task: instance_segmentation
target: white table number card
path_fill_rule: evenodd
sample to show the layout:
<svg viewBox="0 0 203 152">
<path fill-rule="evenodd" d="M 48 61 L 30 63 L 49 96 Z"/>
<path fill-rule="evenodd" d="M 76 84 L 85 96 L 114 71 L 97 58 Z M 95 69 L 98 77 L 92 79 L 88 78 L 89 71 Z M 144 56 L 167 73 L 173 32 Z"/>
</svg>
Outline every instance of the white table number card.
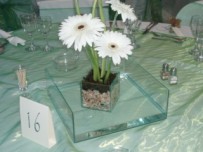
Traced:
<svg viewBox="0 0 203 152">
<path fill-rule="evenodd" d="M 50 148 L 54 145 L 56 144 L 55 133 L 53 124 L 52 117 L 49 107 L 42 104 L 38 103 L 26 98 L 21 96 L 20 99 L 20 111 L 21 125 L 22 135 L 27 138 L 31 140 L 48 148 Z"/>
</svg>

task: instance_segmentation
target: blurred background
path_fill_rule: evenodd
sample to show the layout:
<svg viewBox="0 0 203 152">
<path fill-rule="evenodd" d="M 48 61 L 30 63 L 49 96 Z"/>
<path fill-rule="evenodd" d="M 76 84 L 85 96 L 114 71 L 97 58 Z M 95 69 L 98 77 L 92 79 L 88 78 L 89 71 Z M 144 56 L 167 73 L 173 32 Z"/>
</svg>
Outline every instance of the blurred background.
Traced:
<svg viewBox="0 0 203 152">
<path fill-rule="evenodd" d="M 43 16 L 47 15 L 52 16 L 53 22 L 59 23 L 70 15 L 74 15 L 75 13 L 74 5 L 73 4 L 74 0 L 0 0 L 0 28 L 7 31 L 14 30 L 21 28 L 19 19 L 19 15 L 25 13 L 35 13 Z M 168 23 L 170 18 L 175 18 L 177 14 L 183 7 L 189 3 L 196 1 L 197 0 L 119 0 L 130 5 L 135 9 L 136 16 L 142 14 L 143 18 L 143 21 L 154 21 Z M 80 5 L 82 8 L 81 12 L 83 13 L 91 12 L 91 8 L 93 0 L 79 0 Z M 106 19 L 113 20 L 114 13 L 109 6 L 105 3 L 104 8 Z M 122 18 L 117 18 L 120 19 Z"/>
<path fill-rule="evenodd" d="M 126 2 L 135 8 L 135 12 L 139 14 L 140 13 L 144 13 L 147 3 L 149 4 L 149 1 L 154 2 L 152 3 L 157 3 L 158 7 L 163 8 L 161 9 L 162 17 L 162 21 L 164 22 L 168 22 L 170 17 L 176 17 L 177 13 L 186 5 L 192 2 L 197 1 L 197 0 L 126 0 Z M 161 4 L 158 4 L 159 3 Z"/>
</svg>

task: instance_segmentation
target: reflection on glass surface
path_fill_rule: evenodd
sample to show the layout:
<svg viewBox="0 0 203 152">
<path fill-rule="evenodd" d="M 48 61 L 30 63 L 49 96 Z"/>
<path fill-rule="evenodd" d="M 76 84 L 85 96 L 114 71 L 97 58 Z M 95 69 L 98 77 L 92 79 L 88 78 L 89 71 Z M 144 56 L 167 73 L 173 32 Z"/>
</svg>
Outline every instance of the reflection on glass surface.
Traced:
<svg viewBox="0 0 203 152">
<path fill-rule="evenodd" d="M 52 69 L 47 69 L 48 78 L 52 80 L 53 86 L 48 87 L 48 92 L 50 92 L 50 98 L 58 112 L 61 119 L 68 131 L 74 142 L 78 142 L 102 136 L 117 132 L 147 124 L 166 119 L 167 117 L 168 100 L 169 94 L 169 90 L 146 71 L 138 64 L 134 61 L 129 61 L 129 63 L 126 63 L 126 67 L 125 72 L 120 74 L 120 81 L 121 85 L 120 92 L 121 92 L 120 97 L 114 109 L 110 112 L 95 110 L 88 109 L 81 106 L 80 84 L 79 82 L 71 83 L 57 83 L 57 79 L 55 79 L 55 73 L 52 72 Z"/>
<path fill-rule="evenodd" d="M 77 53 L 72 50 L 70 50 L 66 52 L 61 54 L 54 59 L 55 67 L 56 69 L 61 71 L 65 71 L 67 72 L 76 68 L 77 67 L 78 55 Z"/>
<path fill-rule="evenodd" d="M 129 150 L 125 148 L 121 147 L 113 147 L 115 148 L 111 148 L 107 150 L 101 151 L 104 152 L 129 152 Z"/>
</svg>

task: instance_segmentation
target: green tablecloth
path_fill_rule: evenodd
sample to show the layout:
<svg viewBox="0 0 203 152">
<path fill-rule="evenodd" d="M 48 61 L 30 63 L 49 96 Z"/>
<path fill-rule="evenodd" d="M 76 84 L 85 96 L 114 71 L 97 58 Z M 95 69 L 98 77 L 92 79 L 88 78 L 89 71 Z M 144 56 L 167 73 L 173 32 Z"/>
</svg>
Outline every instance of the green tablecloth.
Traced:
<svg viewBox="0 0 203 152">
<path fill-rule="evenodd" d="M 183 43 L 177 43 L 169 41 L 164 41 L 152 39 L 152 34 L 140 35 L 136 35 L 140 48 L 136 49 L 130 59 L 135 60 L 142 66 L 162 84 L 169 88 L 170 92 L 168 111 L 168 118 L 163 121 L 131 129 L 105 136 L 77 143 L 73 143 L 57 114 L 53 111 L 46 89 L 50 82 L 46 79 L 45 68 L 54 68 L 53 62 L 53 58 L 62 53 L 64 49 L 58 39 L 57 32 L 54 28 L 50 34 L 49 39 L 50 44 L 56 48 L 51 52 L 45 52 L 39 51 L 30 53 L 25 51 L 23 46 L 17 46 L 7 45 L 4 54 L 0 55 L 0 142 L 0 151 L 5 152 L 37 152 L 35 151 L 44 152 L 99 152 L 112 147 L 119 146 L 127 148 L 133 152 L 160 152 L 167 151 L 174 152 L 187 151 L 198 152 L 203 149 L 203 137 L 202 132 L 203 126 L 202 103 L 203 97 L 202 93 L 203 89 L 203 63 L 198 63 L 187 53 L 194 46 L 194 40 L 190 37 Z M 56 135 L 57 144 L 50 149 L 47 149 L 21 136 L 21 132 L 19 110 L 19 94 L 15 70 L 20 63 L 27 68 L 28 90 L 34 99 L 51 107 Z M 160 78 L 161 65 L 165 62 L 169 63 L 171 67 L 174 66 L 178 69 L 178 84 L 173 86 L 169 85 L 167 81 L 162 81 Z M 69 72 L 61 74 L 65 77 L 58 76 L 59 80 L 64 78 L 68 81 L 74 81 L 79 79 L 77 76 L 78 72 L 85 73 L 90 67 L 84 63 L 86 59 L 82 57 L 78 62 L 78 68 Z M 44 44 L 43 38 L 36 32 L 34 36 L 38 45 Z M 20 30 L 12 34 L 27 39 L 27 35 Z"/>
</svg>

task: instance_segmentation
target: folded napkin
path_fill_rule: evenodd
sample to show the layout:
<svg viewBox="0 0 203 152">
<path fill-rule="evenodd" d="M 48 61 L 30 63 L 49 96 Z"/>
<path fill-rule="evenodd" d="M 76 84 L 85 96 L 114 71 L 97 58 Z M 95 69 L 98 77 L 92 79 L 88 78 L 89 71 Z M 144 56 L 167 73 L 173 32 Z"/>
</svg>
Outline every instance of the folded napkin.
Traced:
<svg viewBox="0 0 203 152">
<path fill-rule="evenodd" d="M 184 35 L 180 29 L 181 28 L 173 27 L 172 28 L 172 29 L 177 36 L 183 37 Z"/>
<path fill-rule="evenodd" d="M 13 45 L 17 46 L 18 44 L 25 45 L 25 41 L 26 42 L 24 39 L 14 36 L 11 35 L 11 34 L 4 31 L 0 29 L 0 37 L 7 39 L 9 43 L 11 43 Z"/>
<path fill-rule="evenodd" d="M 188 26 L 181 26 L 180 28 L 174 27 L 172 29 L 176 36 L 183 37 L 193 37 L 193 35 L 191 31 L 191 28 Z M 154 27 L 153 27 L 151 31 L 154 32 L 158 33 L 167 34 L 171 35 L 173 33 L 168 32 L 170 31 L 170 26 L 171 28 L 170 24 L 166 23 L 159 23 Z M 140 29 L 142 30 L 146 29 L 147 25 L 149 25 L 149 22 L 142 22 Z"/>
</svg>

